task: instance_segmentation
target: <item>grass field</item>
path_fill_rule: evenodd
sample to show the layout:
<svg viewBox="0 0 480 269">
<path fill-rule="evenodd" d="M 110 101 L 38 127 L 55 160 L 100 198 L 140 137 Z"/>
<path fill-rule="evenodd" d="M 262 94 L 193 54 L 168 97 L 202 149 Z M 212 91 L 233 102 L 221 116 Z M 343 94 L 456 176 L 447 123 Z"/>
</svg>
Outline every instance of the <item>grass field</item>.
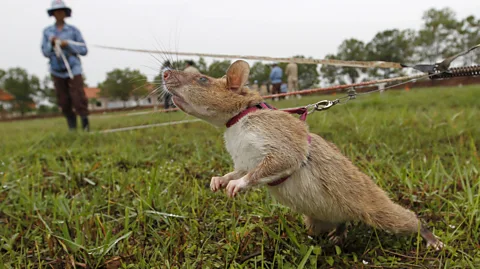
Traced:
<svg viewBox="0 0 480 269">
<path fill-rule="evenodd" d="M 311 130 L 336 144 L 363 171 L 371 176 L 398 203 L 415 211 L 448 247 L 439 252 L 429 250 L 419 236 L 397 236 L 353 222 L 347 240 L 340 246 L 333 245 L 325 238 L 308 238 L 299 215 L 276 203 L 263 187 L 251 190 L 229 200 L 223 192 L 212 193 L 208 187 L 211 177 L 232 171 L 232 163 L 223 145 L 223 131 L 202 122 L 109 134 L 68 133 L 63 118 L 5 123 L 0 123 L 0 262 L 6 268 L 303 268 L 480 268 L 480 87 L 471 87 L 397 91 L 364 96 L 347 104 L 310 115 L 308 121 Z M 192 118 L 180 112 L 166 114 L 94 116 L 91 120 L 94 130 L 187 119 Z M 326 98 L 317 96 L 274 103 L 279 108 L 311 103 Z"/>
</svg>

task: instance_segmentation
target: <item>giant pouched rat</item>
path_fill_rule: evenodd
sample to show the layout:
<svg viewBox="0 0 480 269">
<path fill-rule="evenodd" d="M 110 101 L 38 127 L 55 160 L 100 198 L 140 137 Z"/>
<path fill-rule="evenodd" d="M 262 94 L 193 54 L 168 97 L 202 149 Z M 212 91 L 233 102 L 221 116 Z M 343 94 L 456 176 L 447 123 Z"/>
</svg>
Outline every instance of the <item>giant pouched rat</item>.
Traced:
<svg viewBox="0 0 480 269">
<path fill-rule="evenodd" d="M 261 96 L 255 91 L 250 90 L 245 86 L 249 75 L 249 64 L 240 60 L 232 64 L 223 78 L 213 78 L 203 75 L 171 70 L 165 71 L 163 75 L 165 88 L 173 97 L 174 103 L 183 111 L 206 121 L 216 126 L 228 126 L 224 136 L 226 147 L 234 162 L 234 171 L 223 176 L 212 178 L 210 186 L 213 192 L 225 187 L 229 197 L 234 197 L 238 192 L 254 186 L 266 185 L 271 193 L 279 202 L 304 215 L 305 222 L 310 234 L 318 234 L 331 231 L 332 238 L 337 240 L 345 232 L 345 223 L 349 221 L 362 221 L 372 226 L 396 233 L 419 233 L 427 242 L 427 246 L 432 246 L 437 250 L 443 248 L 443 243 L 421 223 L 415 214 L 390 200 L 387 196 L 367 175 L 363 173 L 332 144 L 315 134 L 309 133 L 307 125 L 296 117 L 283 111 L 271 109 L 256 109 L 265 107 Z"/>
</svg>

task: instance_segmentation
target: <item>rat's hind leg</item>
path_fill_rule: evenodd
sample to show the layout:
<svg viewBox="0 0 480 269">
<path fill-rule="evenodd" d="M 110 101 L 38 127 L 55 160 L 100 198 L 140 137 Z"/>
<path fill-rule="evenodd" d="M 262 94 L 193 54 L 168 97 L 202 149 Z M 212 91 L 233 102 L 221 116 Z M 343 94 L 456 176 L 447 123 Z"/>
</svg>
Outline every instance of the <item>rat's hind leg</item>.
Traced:
<svg viewBox="0 0 480 269">
<path fill-rule="evenodd" d="M 323 233 L 328 233 L 328 238 L 332 243 L 337 244 L 341 243 L 346 236 L 347 232 L 347 228 L 346 223 L 339 223 L 341 224 L 316 219 L 312 217 L 304 215 L 304 222 L 308 230 L 308 234 L 312 236 L 317 236 Z"/>
<path fill-rule="evenodd" d="M 337 227 L 337 224 L 335 223 L 330 222 L 316 219 L 312 217 L 305 215 L 303 217 L 305 225 L 308 231 L 308 234 L 314 236 L 320 235 L 320 234 L 329 232 Z"/>
<path fill-rule="evenodd" d="M 328 234 L 328 237 L 331 242 L 335 244 L 341 244 L 343 241 L 347 236 L 347 224 L 345 223 L 341 223 L 333 230 Z"/>
</svg>

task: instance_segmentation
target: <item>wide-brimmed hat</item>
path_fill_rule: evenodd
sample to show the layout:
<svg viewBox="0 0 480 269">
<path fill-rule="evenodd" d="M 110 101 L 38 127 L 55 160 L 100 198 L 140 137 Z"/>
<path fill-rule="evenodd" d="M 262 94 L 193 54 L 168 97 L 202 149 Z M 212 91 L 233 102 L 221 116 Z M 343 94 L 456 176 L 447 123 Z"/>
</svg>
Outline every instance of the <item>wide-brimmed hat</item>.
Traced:
<svg viewBox="0 0 480 269">
<path fill-rule="evenodd" d="M 68 17 L 70 17 L 72 12 L 71 8 L 67 7 L 63 0 L 53 0 L 52 3 L 51 8 L 47 10 L 49 16 L 53 16 L 54 11 L 57 10 L 65 10 L 67 18 Z"/>
</svg>

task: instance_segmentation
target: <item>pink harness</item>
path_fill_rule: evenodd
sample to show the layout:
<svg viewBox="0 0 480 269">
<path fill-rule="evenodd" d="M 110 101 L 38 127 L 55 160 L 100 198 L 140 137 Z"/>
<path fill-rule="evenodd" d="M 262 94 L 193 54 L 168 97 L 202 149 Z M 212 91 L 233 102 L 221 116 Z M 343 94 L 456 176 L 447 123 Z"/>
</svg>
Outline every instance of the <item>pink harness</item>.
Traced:
<svg viewBox="0 0 480 269">
<path fill-rule="evenodd" d="M 227 129 L 235 124 L 242 118 L 248 114 L 262 109 L 270 109 L 275 110 L 277 109 L 263 102 L 255 106 L 251 107 L 250 107 L 244 110 L 235 116 L 230 119 L 226 124 Z M 305 121 L 308 114 L 308 112 L 307 108 L 303 107 L 299 108 L 280 110 L 291 114 L 299 114 L 300 116 L 300 120 Z M 288 176 L 267 184 L 270 186 L 276 186 L 282 183 L 288 179 L 289 178 Z M 311 137 L 312 136 L 308 135 L 308 142 L 310 145 L 311 141 Z"/>
</svg>

